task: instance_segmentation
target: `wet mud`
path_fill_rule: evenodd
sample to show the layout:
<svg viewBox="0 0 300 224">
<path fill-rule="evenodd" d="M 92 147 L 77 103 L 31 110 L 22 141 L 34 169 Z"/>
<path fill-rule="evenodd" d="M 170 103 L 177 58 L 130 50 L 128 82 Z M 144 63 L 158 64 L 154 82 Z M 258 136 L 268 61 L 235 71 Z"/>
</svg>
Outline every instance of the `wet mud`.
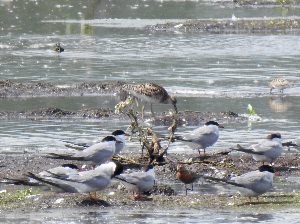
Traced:
<svg viewBox="0 0 300 224">
<path fill-rule="evenodd" d="M 27 187 L 19 185 L 14 185 L 0 184 L 1 189 L 7 191 L 0 193 L 0 196 L 4 198 L 0 206 L 1 210 L 11 211 L 15 209 L 26 210 L 38 210 L 48 208 L 83 208 L 92 206 L 95 207 L 112 207 L 129 209 L 133 206 L 137 208 L 147 209 L 152 208 L 174 208 L 178 209 L 183 208 L 211 208 L 216 207 L 221 208 L 246 206 L 263 207 L 269 208 L 287 206 L 299 206 L 299 192 L 288 193 L 280 192 L 271 192 L 261 196 L 259 202 L 250 203 L 248 198 L 240 197 L 234 197 L 217 193 L 211 194 L 191 192 L 186 196 L 184 192 L 184 184 L 179 182 L 175 176 L 176 164 L 179 162 L 184 163 L 187 168 L 198 174 L 204 174 L 221 178 L 228 178 L 228 175 L 233 173 L 238 175 L 255 169 L 259 164 L 253 160 L 250 156 L 246 155 L 235 156 L 230 154 L 224 155 L 218 154 L 216 155 L 212 154 L 203 160 L 196 157 L 198 155 L 184 154 L 169 154 L 166 159 L 167 163 L 156 167 L 156 185 L 144 201 L 134 201 L 131 194 L 117 181 L 113 181 L 110 187 L 98 193 L 99 201 L 92 201 L 88 198 L 88 194 L 80 194 L 60 193 L 50 192 L 47 187 Z M 66 163 L 75 161 L 65 161 L 49 159 L 37 154 L 24 154 L 12 155 L 2 154 L 0 157 L 0 179 L 7 178 L 24 178 L 23 174 L 30 172 L 36 173 Z M 285 175 L 300 176 L 299 157 L 292 154 L 287 153 L 276 161 L 275 170 L 280 173 L 275 182 L 283 182 Z M 124 168 L 139 169 L 143 164 L 138 167 L 135 165 L 145 160 L 140 159 L 140 155 L 131 153 L 121 155 L 137 163 L 134 164 L 127 163 Z M 20 194 L 20 191 L 25 191 L 30 193 L 24 197 L 15 198 L 10 200 L 5 200 L 5 195 Z M 201 185 L 204 182 L 200 179 L 196 183 Z M 81 162 L 74 163 L 80 166 L 84 164 Z M 214 185 L 210 182 L 212 189 Z"/>
<path fill-rule="evenodd" d="M 126 114 L 116 114 L 113 108 L 87 108 L 81 109 L 77 111 L 71 111 L 53 107 L 43 108 L 37 110 L 17 111 L 0 111 L 0 119 L 4 120 L 25 119 L 31 120 L 52 119 L 115 119 L 130 120 Z M 223 123 L 243 123 L 248 121 L 248 117 L 241 116 L 236 113 L 230 111 L 228 112 L 207 112 L 185 111 L 180 111 L 177 116 L 177 126 L 188 125 L 194 126 L 197 125 L 201 125 L 210 120 L 216 120 Z M 154 125 L 167 126 L 171 125 L 173 121 L 173 117 L 169 114 L 165 113 L 158 113 L 154 115 L 147 113 L 143 118 Z"/>
<path fill-rule="evenodd" d="M 299 7 L 300 5 L 300 1 L 298 0 L 255 0 L 257 1 L 249 0 L 224 0 L 212 1 L 208 0 L 207 2 L 210 4 L 217 5 L 221 5 L 229 7 Z"/>
<path fill-rule="evenodd" d="M 296 33 L 298 34 L 300 30 L 300 20 L 292 18 L 292 19 L 287 18 L 269 19 L 242 19 L 236 18 L 234 19 L 225 19 L 195 20 L 188 20 L 184 22 L 170 22 L 162 24 L 150 25 L 146 27 L 149 31 L 156 32 L 195 32 L 212 33 L 216 34 L 221 33 L 266 33 Z"/>
<path fill-rule="evenodd" d="M 0 98 L 17 97 L 41 97 L 48 96 L 46 97 L 55 96 L 78 96 L 106 94 L 113 94 L 120 90 L 121 86 L 125 83 L 118 81 L 114 81 L 86 82 L 80 83 L 70 86 L 63 86 L 63 85 L 44 82 L 17 82 L 9 80 L 0 80 Z"/>
</svg>

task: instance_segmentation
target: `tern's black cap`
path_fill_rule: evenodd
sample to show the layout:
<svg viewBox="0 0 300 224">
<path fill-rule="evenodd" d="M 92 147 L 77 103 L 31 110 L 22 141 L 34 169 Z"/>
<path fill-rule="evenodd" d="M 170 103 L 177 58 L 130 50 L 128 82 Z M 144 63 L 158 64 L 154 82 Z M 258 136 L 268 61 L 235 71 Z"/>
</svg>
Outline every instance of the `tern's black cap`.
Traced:
<svg viewBox="0 0 300 224">
<path fill-rule="evenodd" d="M 60 165 L 65 168 L 69 168 L 79 170 L 79 167 L 77 165 L 73 164 L 62 164 L 64 165 Z"/>
<path fill-rule="evenodd" d="M 267 136 L 268 139 L 281 138 L 281 134 L 279 133 L 272 133 Z"/>
<path fill-rule="evenodd" d="M 217 122 L 215 121 L 209 121 L 204 124 L 206 125 L 215 125 L 222 128 L 224 127 Z"/>
<path fill-rule="evenodd" d="M 122 130 L 114 130 L 116 131 L 112 132 L 112 135 L 116 136 L 119 135 L 125 135 L 125 132 Z"/>
<path fill-rule="evenodd" d="M 116 141 L 116 138 L 112 136 L 107 136 L 101 140 L 103 141 L 101 142 L 115 141 Z"/>
<path fill-rule="evenodd" d="M 273 167 L 269 165 L 263 165 L 259 167 L 259 171 L 262 172 L 267 171 L 273 173 L 275 173 L 275 171 Z"/>
<path fill-rule="evenodd" d="M 114 162 L 116 165 L 115 171 L 114 172 L 113 177 L 119 175 L 123 172 L 124 168 L 124 166 L 119 162 Z"/>
</svg>

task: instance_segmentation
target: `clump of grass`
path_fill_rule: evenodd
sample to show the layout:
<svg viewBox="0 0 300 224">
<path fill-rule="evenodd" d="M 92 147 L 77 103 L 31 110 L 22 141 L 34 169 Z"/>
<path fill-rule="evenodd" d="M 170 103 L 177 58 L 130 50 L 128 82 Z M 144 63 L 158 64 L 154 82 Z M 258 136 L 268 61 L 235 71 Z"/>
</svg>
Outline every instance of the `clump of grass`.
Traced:
<svg viewBox="0 0 300 224">
<path fill-rule="evenodd" d="M 25 200 L 28 196 L 33 195 L 35 194 L 32 189 L 33 188 L 26 188 L 24 189 L 10 192 L 6 192 L 6 191 L 0 193 L 0 207 L 18 207 L 18 203 L 21 202 L 25 201 Z"/>
</svg>

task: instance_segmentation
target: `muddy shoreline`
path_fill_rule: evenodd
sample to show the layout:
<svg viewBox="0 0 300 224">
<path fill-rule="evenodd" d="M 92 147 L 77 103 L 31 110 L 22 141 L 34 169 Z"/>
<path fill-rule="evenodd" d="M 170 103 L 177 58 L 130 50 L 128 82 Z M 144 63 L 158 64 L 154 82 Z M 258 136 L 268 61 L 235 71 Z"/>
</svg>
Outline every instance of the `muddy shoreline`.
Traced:
<svg viewBox="0 0 300 224">
<path fill-rule="evenodd" d="M 37 187 L 28 187 L 12 185 L 0 184 L 1 189 L 6 191 L 1 193 L 2 201 L 0 204 L 0 210 L 7 211 L 19 210 L 26 211 L 38 210 L 52 208 L 69 208 L 104 207 L 129 209 L 133 207 L 142 209 L 159 208 L 174 208 L 178 209 L 183 208 L 230 208 L 254 207 L 269 208 L 292 207 L 299 206 L 300 192 L 296 191 L 291 193 L 275 192 L 271 192 L 260 197 L 260 202 L 256 203 L 249 203 L 248 198 L 216 194 L 203 194 L 197 193 L 197 186 L 194 192 L 190 192 L 186 197 L 184 193 L 184 185 L 177 180 L 175 176 L 175 168 L 177 162 L 188 162 L 197 155 L 194 154 L 170 154 L 167 160 L 167 164 L 156 167 L 156 175 L 157 183 L 152 193 L 147 201 L 133 201 L 127 191 L 121 186 L 119 182 L 114 181 L 110 187 L 98 193 L 100 200 L 96 202 L 92 202 L 87 198 L 87 194 L 75 194 L 50 192 Z M 208 174 L 212 176 L 225 177 L 230 173 L 241 174 L 256 169 L 257 165 L 250 156 L 243 154 L 239 156 L 229 154 L 227 155 L 213 155 L 203 161 L 197 161 L 194 163 L 186 166 L 195 172 Z M 18 178 L 22 177 L 24 173 L 31 172 L 35 173 L 66 163 L 75 161 L 65 161 L 49 159 L 36 154 L 27 154 L 10 155 L 4 154 L 0 154 L 0 179 L 7 177 L 12 178 Z M 286 153 L 276 161 L 275 169 L 279 172 L 281 176 L 275 178 L 275 184 L 283 182 L 286 176 L 300 176 L 300 160 L 298 155 Z M 145 159 L 140 159 L 139 155 L 131 153 L 132 154 L 122 154 L 123 157 L 132 159 L 138 164 L 144 163 Z M 30 192 L 27 196 L 16 198 L 12 196 L 19 193 L 25 189 L 27 193 L 30 188 Z M 137 169 L 138 165 L 130 163 L 124 163 L 126 168 Z M 84 164 L 81 162 L 74 163 L 80 166 Z M 201 186 L 201 180 L 196 185 Z M 5 196 L 10 195 L 8 200 Z M 179 190 L 174 188 L 176 185 Z"/>
<path fill-rule="evenodd" d="M 255 34 L 285 34 L 289 33 L 298 34 L 300 33 L 300 19 L 292 18 L 282 18 L 250 19 L 243 19 L 236 18 L 232 19 L 213 19 L 205 20 L 207 19 L 195 20 L 188 20 L 184 22 L 170 22 L 162 24 L 150 25 L 145 28 L 152 32 L 198 32 L 202 33 L 225 34 L 237 34 L 241 33 L 242 34 L 246 33 Z"/>
<path fill-rule="evenodd" d="M 116 114 L 112 108 L 86 108 L 76 111 L 71 111 L 58 108 L 48 107 L 50 108 L 42 108 L 37 110 L 17 111 L 0 111 L 0 120 L 41 120 L 45 119 L 52 120 L 58 119 L 62 120 L 95 119 L 116 119 L 129 120 L 128 116 L 124 114 Z M 217 120 L 223 123 L 244 123 L 248 121 L 248 117 L 241 116 L 236 113 L 230 111 L 226 112 L 210 112 L 188 111 L 180 111 L 177 116 L 177 123 L 179 126 L 186 125 L 199 125 L 204 123 L 209 120 Z M 152 124 L 162 126 L 168 126 L 173 123 L 173 119 L 171 115 L 167 113 L 158 113 L 154 116 L 146 112 L 144 118 L 152 123 Z"/>
<path fill-rule="evenodd" d="M 124 82 L 118 81 L 109 81 L 89 82 L 85 82 L 79 83 L 72 85 L 63 85 L 51 83 L 43 82 L 17 82 L 9 80 L 0 80 L 0 98 L 17 97 L 41 97 L 45 96 L 49 97 L 50 96 L 81 96 L 103 94 L 114 94 L 119 91 Z"/>
</svg>

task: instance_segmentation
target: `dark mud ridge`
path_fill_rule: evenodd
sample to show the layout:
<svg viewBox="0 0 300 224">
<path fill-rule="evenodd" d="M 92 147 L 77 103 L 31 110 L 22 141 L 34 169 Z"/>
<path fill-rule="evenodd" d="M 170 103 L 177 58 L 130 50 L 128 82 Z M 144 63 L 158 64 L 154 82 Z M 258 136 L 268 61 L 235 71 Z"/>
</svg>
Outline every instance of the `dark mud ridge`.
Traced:
<svg viewBox="0 0 300 224">
<path fill-rule="evenodd" d="M 300 19 L 288 19 L 284 18 L 268 19 L 240 19 L 221 19 L 199 20 L 188 20 L 185 22 L 170 22 L 166 23 L 146 26 L 146 29 L 152 31 L 187 32 L 197 32 L 220 33 L 299 33 L 300 29 Z"/>
<path fill-rule="evenodd" d="M 88 194 L 74 194 L 49 192 L 49 188 L 31 187 L 19 185 L 9 185 L 0 183 L 0 187 L 2 191 L 0 194 L 0 210 L 13 211 L 35 210 L 50 208 L 77 208 L 81 209 L 92 206 L 110 207 L 130 209 L 134 207 L 143 209 L 196 208 L 226 208 L 230 207 L 235 208 L 248 206 L 250 208 L 278 208 L 295 206 L 299 206 L 300 196 L 299 192 L 288 193 L 278 192 L 271 192 L 264 195 L 260 196 L 260 202 L 254 202 L 249 204 L 248 198 L 242 197 L 235 198 L 220 194 L 214 187 L 214 183 L 207 182 L 205 186 L 212 190 L 205 194 L 199 191 L 199 187 L 204 184 L 200 180 L 194 186 L 194 192 L 190 192 L 185 197 L 184 188 L 184 184 L 179 182 L 175 176 L 176 163 L 190 161 L 192 157 L 197 155 L 188 155 L 183 154 L 172 154 L 168 155 L 169 161 L 166 165 L 156 166 L 156 186 L 150 194 L 148 201 L 133 201 L 131 197 L 131 193 L 121 187 L 120 183 L 116 181 L 108 188 L 98 193 L 99 201 L 88 201 Z M 227 178 L 229 174 L 233 173 L 238 175 L 256 169 L 259 164 L 253 161 L 252 157 L 247 155 L 233 156 L 231 154 L 225 155 L 211 155 L 204 160 L 193 160 L 195 163 L 186 164 L 187 168 L 199 174 L 204 174 L 221 178 Z M 10 155 L 4 154 L 0 155 L 0 181 L 4 178 L 24 178 L 23 174 L 30 172 L 38 173 L 43 170 L 55 167 L 64 163 L 74 163 L 80 166 L 84 163 L 73 161 L 64 161 L 49 159 L 36 154 L 30 154 Z M 275 169 L 282 175 L 275 177 L 275 186 L 284 182 L 286 176 L 299 176 L 300 162 L 299 156 L 291 155 L 286 153 L 276 161 Z M 122 154 L 123 158 L 128 158 L 132 161 L 139 163 L 144 160 L 139 159 L 139 153 Z M 137 169 L 136 165 L 133 167 L 127 165 L 128 168 Z"/>
<path fill-rule="evenodd" d="M 26 82 L 22 83 L 9 80 L 0 80 L 0 98 L 15 97 L 31 97 L 54 96 L 79 96 L 90 95 L 109 94 L 113 94 L 119 91 L 124 82 L 117 81 L 113 81 L 87 82 L 79 83 L 73 86 L 62 86 L 44 82 Z"/>
<path fill-rule="evenodd" d="M 6 119 L 10 120 L 15 119 L 29 119 L 33 120 L 46 119 L 105 119 L 103 118 L 116 119 L 116 118 L 125 120 L 129 118 L 124 114 L 115 114 L 114 110 L 107 108 L 86 108 L 76 111 L 69 111 L 58 108 L 51 108 L 42 108 L 38 110 L 29 111 L 0 111 L 0 119 Z M 177 123 L 179 126 L 184 125 L 197 125 L 202 124 L 210 120 L 217 120 L 224 123 L 237 122 L 237 123 L 246 122 L 248 118 L 240 116 L 236 113 L 232 112 L 204 112 L 184 111 L 180 111 L 177 116 Z M 173 120 L 172 116 L 166 113 L 158 114 L 154 117 L 148 113 L 143 117 L 146 119 L 150 119 L 153 124 L 158 125 L 166 125 L 168 126 L 172 124 Z"/>
<path fill-rule="evenodd" d="M 213 1 L 207 0 L 208 3 L 213 4 L 230 6 L 237 7 L 241 6 L 258 7 L 276 7 L 280 6 L 285 7 L 299 7 L 300 3 L 300 1 L 298 0 L 225 0 Z"/>
</svg>

